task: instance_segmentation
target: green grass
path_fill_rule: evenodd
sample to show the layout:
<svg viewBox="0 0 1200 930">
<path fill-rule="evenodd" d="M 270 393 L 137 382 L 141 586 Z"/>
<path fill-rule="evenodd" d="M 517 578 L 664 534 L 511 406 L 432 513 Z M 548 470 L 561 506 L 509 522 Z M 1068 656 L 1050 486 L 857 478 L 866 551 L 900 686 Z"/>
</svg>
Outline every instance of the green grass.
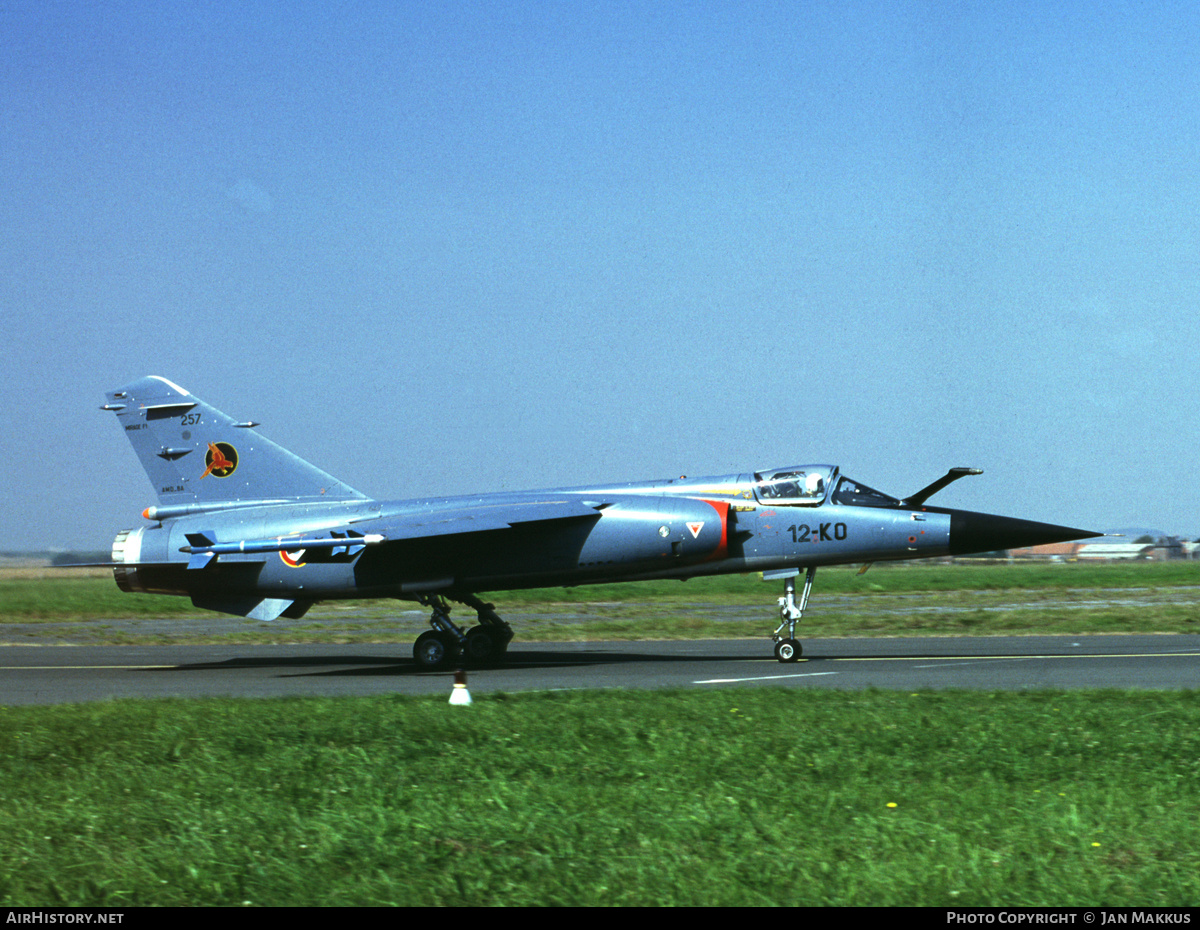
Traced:
<svg viewBox="0 0 1200 930">
<path fill-rule="evenodd" d="M 0 710 L 0 904 L 122 906 L 145 904 L 835 904 L 1180 906 L 1200 901 L 1200 701 L 1195 693 L 857 693 L 756 690 L 491 696 L 466 709 L 414 698 L 120 702 Z M 879 565 L 863 576 L 850 569 L 822 569 L 803 629 L 804 636 L 1030 632 L 1197 631 L 1200 567 L 1171 565 Z M 186 599 L 122 594 L 107 574 L 0 573 L 0 631 L 68 625 L 83 642 L 409 640 L 427 624 L 415 605 L 365 601 L 323 603 L 302 620 L 264 624 L 195 611 Z M 526 640 L 764 635 L 772 627 L 779 585 L 740 575 L 712 579 L 505 593 L 492 598 Z M 162 617 L 186 627 L 212 617 L 198 634 L 147 632 Z"/>
<path fill-rule="evenodd" d="M 757 689 L 719 692 L 573 693 L 485 697 L 468 709 L 417 698 L 115 702 L 79 706 L 0 708 L 0 904 L 11 906 L 484 904 L 491 905 L 1194 905 L 1200 898 L 1200 704 L 1195 693 L 858 693 Z"/>
</svg>

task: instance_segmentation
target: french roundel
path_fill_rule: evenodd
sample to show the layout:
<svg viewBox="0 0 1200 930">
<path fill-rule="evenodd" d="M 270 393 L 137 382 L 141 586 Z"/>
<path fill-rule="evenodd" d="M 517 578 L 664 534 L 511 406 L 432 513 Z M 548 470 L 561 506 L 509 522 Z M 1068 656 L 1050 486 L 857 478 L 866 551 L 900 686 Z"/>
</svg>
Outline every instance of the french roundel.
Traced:
<svg viewBox="0 0 1200 930">
<path fill-rule="evenodd" d="M 300 567 L 306 564 L 304 558 L 306 549 L 300 549 L 289 552 L 281 549 L 279 553 L 281 560 L 290 567 Z"/>
</svg>

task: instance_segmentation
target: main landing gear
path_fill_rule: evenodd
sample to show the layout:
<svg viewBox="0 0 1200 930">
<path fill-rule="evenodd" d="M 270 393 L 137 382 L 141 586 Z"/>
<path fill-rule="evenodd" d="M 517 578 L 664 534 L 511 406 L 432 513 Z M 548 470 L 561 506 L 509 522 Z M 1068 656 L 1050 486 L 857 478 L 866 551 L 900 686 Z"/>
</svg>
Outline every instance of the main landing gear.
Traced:
<svg viewBox="0 0 1200 930">
<path fill-rule="evenodd" d="M 795 575 L 785 576 L 785 593 L 779 599 L 781 622 L 772 635 L 775 657 L 781 662 L 789 663 L 798 661 L 803 651 L 800 642 L 795 639 L 795 626 L 801 620 L 808 601 L 816 571 L 816 566 L 809 566 L 807 571 L 799 605 L 797 606 L 795 596 Z M 780 635 L 786 627 L 787 637 Z"/>
<path fill-rule="evenodd" d="M 414 659 L 422 670 L 439 670 L 449 667 L 461 657 L 472 664 L 481 665 L 501 659 L 514 635 L 510 626 L 494 612 L 494 605 L 486 603 L 467 593 L 453 599 L 477 611 L 479 625 L 465 632 L 450 619 L 450 605 L 448 599 L 440 595 L 424 595 L 419 598 L 420 603 L 431 608 L 430 624 L 432 629 L 421 634 L 413 644 Z"/>
</svg>

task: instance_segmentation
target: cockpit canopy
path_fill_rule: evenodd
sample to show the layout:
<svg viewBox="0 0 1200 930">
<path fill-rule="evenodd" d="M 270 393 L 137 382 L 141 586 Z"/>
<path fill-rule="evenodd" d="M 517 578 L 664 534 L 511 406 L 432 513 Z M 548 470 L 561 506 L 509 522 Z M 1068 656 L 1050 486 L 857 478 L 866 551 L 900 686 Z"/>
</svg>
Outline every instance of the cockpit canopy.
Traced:
<svg viewBox="0 0 1200 930">
<path fill-rule="evenodd" d="M 899 500 L 868 487 L 848 477 L 840 476 L 837 466 L 820 465 L 794 466 L 755 473 L 755 492 L 759 502 L 776 506 L 820 506 L 828 498 L 831 503 L 839 505 L 894 508 L 902 505 Z"/>
<path fill-rule="evenodd" d="M 756 473 L 756 496 L 760 502 L 784 506 L 800 505 L 815 506 L 824 502 L 829 489 L 838 472 L 837 467 L 824 465 L 796 466 Z"/>
</svg>

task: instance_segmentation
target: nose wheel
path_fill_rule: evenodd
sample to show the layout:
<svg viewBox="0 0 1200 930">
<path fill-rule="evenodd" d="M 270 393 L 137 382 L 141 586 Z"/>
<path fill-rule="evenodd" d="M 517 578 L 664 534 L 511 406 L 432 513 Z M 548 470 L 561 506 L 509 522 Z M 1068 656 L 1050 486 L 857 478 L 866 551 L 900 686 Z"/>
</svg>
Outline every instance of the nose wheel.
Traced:
<svg viewBox="0 0 1200 930">
<path fill-rule="evenodd" d="M 778 661 L 787 663 L 797 661 L 802 655 L 802 647 L 799 641 L 792 638 L 785 638 L 776 642 L 774 649 L 775 656 Z"/>
<path fill-rule="evenodd" d="M 816 566 L 807 567 L 805 581 L 799 604 L 796 601 L 795 574 L 785 577 L 785 594 L 778 599 L 780 611 L 781 622 L 772 635 L 775 657 L 779 662 L 789 663 L 798 661 L 803 652 L 801 644 L 795 637 L 795 627 L 802 618 L 808 601 L 816 571 Z M 786 628 L 787 636 L 782 634 Z"/>
</svg>

